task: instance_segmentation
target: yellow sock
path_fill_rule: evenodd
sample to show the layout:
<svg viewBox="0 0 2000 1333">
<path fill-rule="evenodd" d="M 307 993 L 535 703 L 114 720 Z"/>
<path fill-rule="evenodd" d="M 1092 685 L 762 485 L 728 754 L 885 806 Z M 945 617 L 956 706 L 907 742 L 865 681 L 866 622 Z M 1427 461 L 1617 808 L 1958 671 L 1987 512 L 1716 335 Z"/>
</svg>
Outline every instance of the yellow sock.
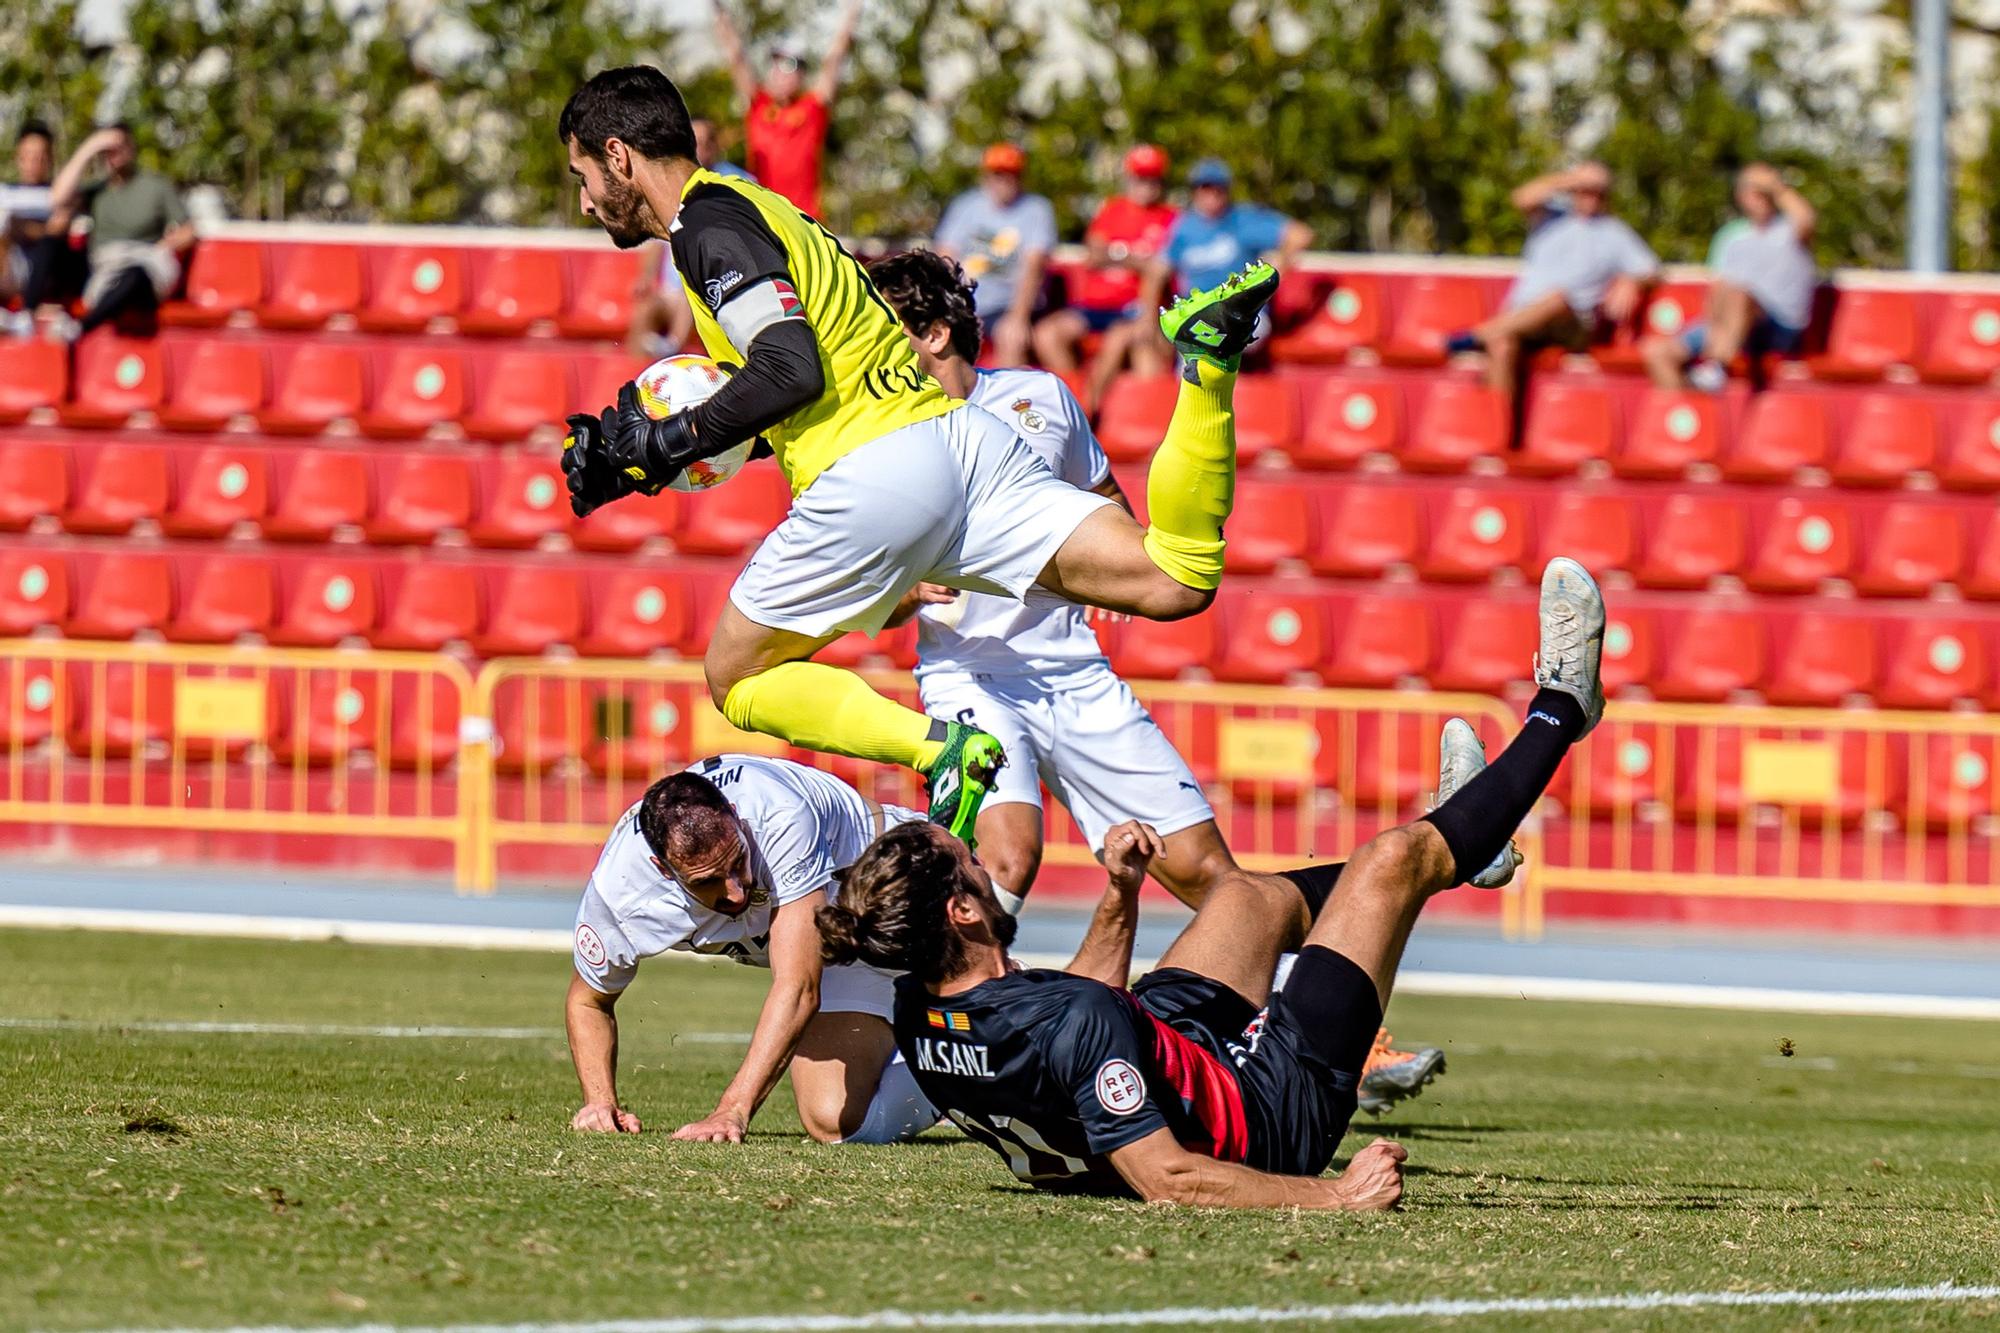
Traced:
<svg viewBox="0 0 2000 1333">
<path fill-rule="evenodd" d="M 723 713 L 739 729 L 773 735 L 806 749 L 923 769 L 936 759 L 944 742 L 929 739 L 934 719 L 882 696 L 851 671 L 816 662 L 802 661 L 782 664 L 738 682 L 726 696 Z"/>
<path fill-rule="evenodd" d="M 1231 511 L 1236 467 L 1233 402 L 1236 374 L 1200 357 L 1184 362 L 1201 382 L 1181 380 L 1176 408 L 1146 478 L 1150 525 L 1144 539 L 1147 553 L 1160 569 L 1182 585 L 1211 591 L 1221 584 L 1224 551 L 1223 524 Z"/>
</svg>

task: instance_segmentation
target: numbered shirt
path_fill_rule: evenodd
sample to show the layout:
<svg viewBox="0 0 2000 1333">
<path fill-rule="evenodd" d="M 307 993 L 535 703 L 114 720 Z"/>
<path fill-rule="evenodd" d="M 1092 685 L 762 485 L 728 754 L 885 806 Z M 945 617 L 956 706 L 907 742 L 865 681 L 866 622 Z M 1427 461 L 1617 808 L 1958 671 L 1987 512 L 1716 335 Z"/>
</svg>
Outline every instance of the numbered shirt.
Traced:
<svg viewBox="0 0 2000 1333">
<path fill-rule="evenodd" d="M 1018 1178 L 1042 1188 L 1096 1192 L 1129 1192 L 1107 1155 L 1165 1127 L 1190 1151 L 1240 1160 L 1240 1148 L 1223 1152 L 1191 1099 L 1178 1088 L 1174 1076 L 1183 1041 L 1152 1018 L 1129 992 L 1060 971 L 1029 969 L 987 982 L 950 998 L 934 997 L 912 977 L 898 978 L 894 1014 L 896 1041 L 925 1096 L 966 1133 L 998 1152 Z"/>
<path fill-rule="evenodd" d="M 1043 676 L 1104 660 L 1102 647 L 1078 605 L 1033 587 L 1022 601 L 990 594 L 963 593 L 949 605 L 924 607 L 919 614 L 919 676 L 944 671 L 1007 676 Z M 1111 473 L 1109 463 L 1079 403 L 1059 376 L 1033 369 L 980 370 L 969 401 L 1000 419 L 1061 479 L 1088 491 L 1101 485 Z"/>
<path fill-rule="evenodd" d="M 714 782 L 748 826 L 756 885 L 748 909 L 733 918 L 703 906 L 662 870 L 637 827 L 637 803 L 621 816 L 582 895 L 575 927 L 574 960 L 578 974 L 597 991 L 616 994 L 630 984 L 640 959 L 673 950 L 730 956 L 749 965 L 768 966 L 767 946 L 773 910 L 830 886 L 835 870 L 851 863 L 875 836 L 875 816 L 858 792 L 833 776 L 781 759 L 732 754 L 705 760 L 694 768 Z"/>
</svg>

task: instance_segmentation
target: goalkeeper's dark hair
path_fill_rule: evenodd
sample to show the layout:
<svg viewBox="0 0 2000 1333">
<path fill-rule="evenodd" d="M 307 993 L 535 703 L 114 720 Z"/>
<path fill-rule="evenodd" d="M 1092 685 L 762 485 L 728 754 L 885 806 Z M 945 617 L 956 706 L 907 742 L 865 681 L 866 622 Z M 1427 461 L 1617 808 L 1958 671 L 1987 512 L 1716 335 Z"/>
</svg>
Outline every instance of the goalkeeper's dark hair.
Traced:
<svg viewBox="0 0 2000 1333">
<path fill-rule="evenodd" d="M 594 75 L 571 95 L 558 117 L 557 136 L 565 146 L 574 138 L 580 151 L 600 161 L 605 159 L 607 142 L 614 137 L 649 159 L 679 158 L 694 162 L 696 153 L 690 116 L 680 91 L 660 70 L 649 66 L 627 66 L 606 70 Z"/>
<path fill-rule="evenodd" d="M 953 351 L 967 362 L 976 362 L 980 354 L 982 333 L 974 302 L 976 283 L 968 279 L 958 261 L 929 250 L 915 249 L 875 261 L 869 268 L 870 278 L 910 331 L 922 334 L 941 321 L 947 326 Z"/>
<path fill-rule="evenodd" d="M 659 779 L 646 790 L 637 812 L 638 831 L 655 856 L 669 862 L 682 860 L 695 852 L 713 847 L 716 841 L 731 831 L 735 811 L 710 778 L 690 770 Z"/>
<path fill-rule="evenodd" d="M 833 966 L 859 961 L 887 970 L 908 972 L 925 984 L 934 984 L 963 969 L 965 943 L 946 919 L 947 905 L 955 895 L 973 890 L 952 847 L 926 823 L 916 820 L 887 830 L 850 866 L 838 873 L 838 899 L 817 910 L 823 962 Z"/>
</svg>

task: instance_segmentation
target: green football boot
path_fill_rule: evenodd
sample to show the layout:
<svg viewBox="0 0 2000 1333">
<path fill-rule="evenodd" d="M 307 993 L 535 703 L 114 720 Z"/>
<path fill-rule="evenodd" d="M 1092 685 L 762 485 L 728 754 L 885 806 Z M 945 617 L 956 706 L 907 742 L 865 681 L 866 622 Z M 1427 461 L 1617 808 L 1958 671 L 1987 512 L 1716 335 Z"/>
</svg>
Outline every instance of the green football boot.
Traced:
<svg viewBox="0 0 2000 1333">
<path fill-rule="evenodd" d="M 975 832 L 976 817 L 1000 768 L 1007 762 L 999 740 L 990 734 L 960 722 L 950 720 L 943 750 L 924 774 L 926 791 L 930 799 L 929 818 L 971 847 L 976 845 Z"/>
<path fill-rule="evenodd" d="M 1259 261 L 1251 264 L 1213 289 L 1192 291 L 1161 312 L 1159 327 L 1184 358 L 1209 360 L 1229 372 L 1238 369 L 1242 352 L 1256 336 L 1260 314 L 1278 289 L 1279 275 L 1271 264 Z"/>
</svg>

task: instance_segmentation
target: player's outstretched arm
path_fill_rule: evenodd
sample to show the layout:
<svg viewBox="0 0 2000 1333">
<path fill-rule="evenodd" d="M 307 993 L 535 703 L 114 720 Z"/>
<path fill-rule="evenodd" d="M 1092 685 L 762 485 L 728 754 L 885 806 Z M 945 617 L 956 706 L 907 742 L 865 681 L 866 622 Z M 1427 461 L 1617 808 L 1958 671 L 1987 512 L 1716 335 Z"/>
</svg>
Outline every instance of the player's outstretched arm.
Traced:
<svg viewBox="0 0 2000 1333">
<path fill-rule="evenodd" d="M 821 965 L 815 912 L 826 900 L 823 889 L 777 907 L 772 917 L 768 948 L 771 984 L 742 1064 L 708 1118 L 681 1127 L 673 1136 L 679 1140 L 742 1143 L 749 1123 L 783 1075 L 803 1033 L 819 1008 Z"/>
<path fill-rule="evenodd" d="M 1164 1128 L 1108 1154 L 1113 1165 L 1144 1201 L 1194 1206 L 1244 1208 L 1308 1208 L 1334 1210 L 1379 1211 L 1394 1207 L 1402 1195 L 1402 1166 L 1408 1152 L 1389 1140 L 1377 1139 L 1355 1155 L 1341 1175 L 1333 1178 L 1280 1176 L 1189 1152 Z"/>
<path fill-rule="evenodd" d="M 839 25 L 827 49 L 812 89 L 813 95 L 823 104 L 830 104 L 837 90 L 843 67 L 852 45 L 862 8 L 861 0 L 849 0 L 842 13 Z"/>
<path fill-rule="evenodd" d="M 639 1118 L 618 1106 L 615 1082 L 617 1052 L 616 993 L 598 992 L 573 972 L 565 1005 L 566 1028 L 571 1054 L 583 1095 L 583 1105 L 572 1119 L 571 1128 L 584 1131 L 639 1133 L 641 1128 Z"/>
<path fill-rule="evenodd" d="M 1138 917 L 1138 895 L 1152 861 L 1165 853 L 1164 841 L 1151 826 L 1129 820 L 1108 830 L 1102 855 L 1108 883 L 1077 953 L 1064 970 L 1073 974 L 1092 978 L 1112 987 L 1123 988 L 1130 982 L 1131 961 Z"/>
<path fill-rule="evenodd" d="M 757 90 L 756 74 L 748 59 L 739 33 L 724 4 L 717 0 L 713 7 L 718 45 L 730 72 L 733 85 L 746 108 L 754 100 Z"/>
</svg>

